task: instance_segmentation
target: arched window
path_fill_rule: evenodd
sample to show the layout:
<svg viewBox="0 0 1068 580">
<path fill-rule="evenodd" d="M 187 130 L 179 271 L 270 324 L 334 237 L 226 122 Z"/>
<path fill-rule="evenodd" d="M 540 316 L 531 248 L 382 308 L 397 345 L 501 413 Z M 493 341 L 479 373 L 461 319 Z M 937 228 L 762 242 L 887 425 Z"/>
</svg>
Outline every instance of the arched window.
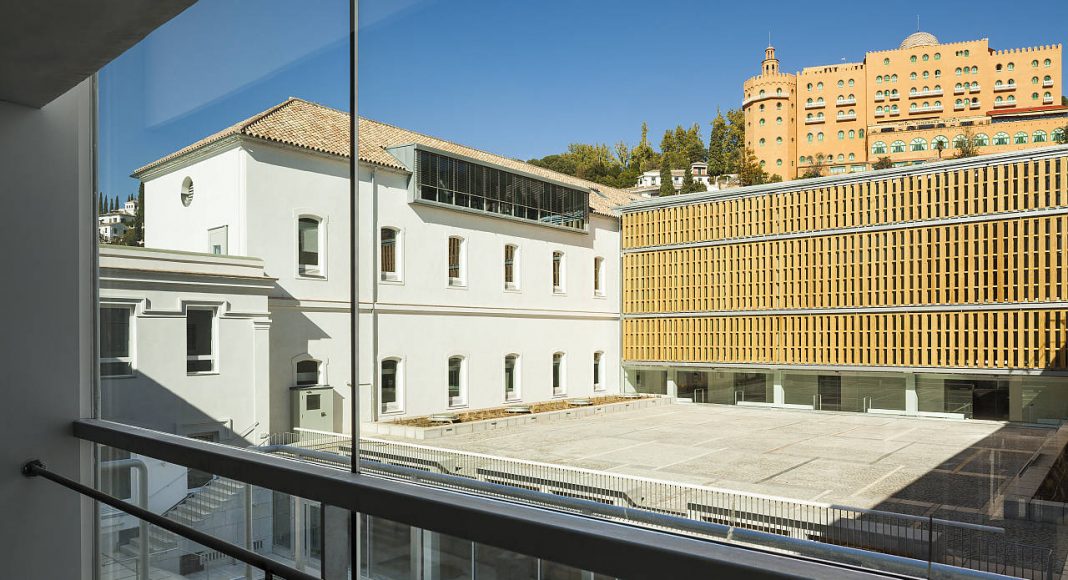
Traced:
<svg viewBox="0 0 1068 580">
<path fill-rule="evenodd" d="M 1043 93 L 1043 99 L 1044 101 L 1052 99 L 1052 94 L 1048 91 Z"/>
<path fill-rule="evenodd" d="M 855 130 L 850 129 L 848 133 L 848 137 L 851 139 L 854 139 L 855 137 Z"/>
<path fill-rule="evenodd" d="M 883 76 L 882 75 L 878 75 L 875 80 L 876 84 L 882 84 L 883 80 Z"/>
<path fill-rule="evenodd" d="M 505 290 L 518 290 L 520 287 L 520 257 L 518 244 L 506 244 L 504 247 L 503 266 L 504 274 L 504 282 Z"/>
<path fill-rule="evenodd" d="M 885 65 L 889 65 L 890 63 L 890 59 L 888 58 L 884 58 L 883 63 Z"/>
<path fill-rule="evenodd" d="M 936 61 L 941 59 L 941 54 L 936 52 L 934 55 L 934 60 L 936 60 Z"/>
<path fill-rule="evenodd" d="M 765 106 L 762 102 L 759 106 L 759 111 L 764 111 L 765 107 Z"/>
<path fill-rule="evenodd" d="M 839 119 L 841 119 L 845 116 L 845 112 L 840 110 L 837 113 L 836 117 Z"/>
<path fill-rule="evenodd" d="M 963 90 L 964 88 L 964 86 L 960 83 L 956 83 L 954 87 L 955 90 Z"/>
<path fill-rule="evenodd" d="M 837 136 L 839 140 L 844 140 L 845 136 L 845 132 L 841 130 L 840 129 L 837 133 Z"/>
<path fill-rule="evenodd" d="M 910 143 L 910 147 L 911 151 L 923 151 L 927 149 L 927 141 L 922 138 L 913 138 Z"/>
<path fill-rule="evenodd" d="M 902 140 L 896 140 L 890 144 L 890 151 L 893 153 L 901 153 L 905 152 L 906 143 Z"/>
<path fill-rule="evenodd" d="M 966 142 L 966 137 L 962 134 L 957 134 L 953 139 L 953 143 L 954 147 L 958 148 L 963 147 Z"/>
<path fill-rule="evenodd" d="M 975 145 L 980 146 L 985 146 L 989 145 L 989 137 L 984 133 L 979 133 L 975 135 L 974 140 Z"/>
<path fill-rule="evenodd" d="M 929 61 L 929 55 L 927 54 L 923 54 L 922 57 L 922 61 L 926 62 Z"/>
<path fill-rule="evenodd" d="M 776 137 L 776 144 L 782 144 L 783 142 L 783 140 L 781 136 L 780 137 Z"/>
<path fill-rule="evenodd" d="M 1002 70 L 1002 66 L 1001 64 L 997 64 L 995 68 L 997 72 L 1000 72 Z"/>
<path fill-rule="evenodd" d="M 844 155 L 844 154 L 839 153 L 837 157 L 837 161 L 839 162 L 843 162 L 845 160 Z"/>
<path fill-rule="evenodd" d="M 449 286 L 459 287 L 466 286 L 466 275 L 467 271 L 466 252 L 466 243 L 465 239 L 459 236 L 449 236 L 447 246 L 447 281 Z"/>
<path fill-rule="evenodd" d="M 976 66 L 972 66 L 971 69 L 971 73 L 974 74 L 978 74 L 978 67 Z"/>
<path fill-rule="evenodd" d="M 1052 62 L 1051 59 L 1047 58 L 1048 59 L 1044 59 L 1043 63 L 1044 67 L 1050 67 Z"/>
<path fill-rule="evenodd" d="M 776 91 L 776 95 L 782 95 L 782 88 L 777 88 Z M 779 103 L 777 108 L 781 108 L 781 103 Z"/>
<path fill-rule="evenodd" d="M 848 82 L 848 86 L 851 87 L 855 86 L 855 84 L 854 79 L 849 79 Z"/>
<path fill-rule="evenodd" d="M 1032 60 L 1031 62 L 1031 66 L 1034 68 L 1037 68 L 1039 64 L 1038 60 Z"/>
<path fill-rule="evenodd" d="M 812 91 L 813 87 L 812 83 L 808 83 L 806 87 L 806 88 L 808 91 Z"/>
<path fill-rule="evenodd" d="M 940 100 L 936 100 L 935 102 L 934 100 L 933 106 L 934 108 L 939 109 L 942 107 L 942 104 Z"/>
<path fill-rule="evenodd" d="M 911 97 L 911 95 L 916 95 L 918 91 L 917 90 L 915 87 L 913 87 L 909 89 L 909 93 Z"/>
<path fill-rule="evenodd" d="M 955 68 L 955 73 L 958 77 L 959 76 L 962 74 L 962 70 L 960 67 L 956 67 L 958 68 Z"/>
<path fill-rule="evenodd" d="M 1058 143 L 1065 143 L 1066 134 L 1063 128 L 1057 128 L 1051 131 L 1051 140 Z"/>
<path fill-rule="evenodd" d="M 814 138 L 814 137 L 813 133 L 809 132 L 806 136 L 807 142 L 812 143 Z"/>
<path fill-rule="evenodd" d="M 1052 82 L 1052 78 L 1051 75 L 1045 75 L 1043 78 L 1043 82 L 1046 83 Z"/>
<path fill-rule="evenodd" d="M 400 266 L 401 262 L 401 247 L 399 229 L 391 227 L 384 227 L 380 229 L 380 255 L 379 255 L 381 279 L 385 281 L 399 281 L 401 278 L 401 270 Z"/>
<path fill-rule="evenodd" d="M 898 79 L 898 77 L 896 74 L 892 74 L 890 80 L 892 83 L 896 83 Z"/>
<path fill-rule="evenodd" d="M 814 100 L 811 97 L 806 100 L 806 105 L 810 105 L 814 104 Z"/>
<path fill-rule="evenodd" d="M 394 413 L 403 411 L 403 386 L 402 375 L 403 371 L 401 359 L 395 357 L 383 359 L 380 365 L 380 380 L 379 384 L 380 398 L 380 408 L 382 413 Z"/>
<path fill-rule="evenodd" d="M 955 100 L 955 107 L 959 107 L 963 106 L 963 101 L 959 98 Z"/>
<path fill-rule="evenodd" d="M 818 97 L 816 101 L 817 105 L 821 105 L 825 104 L 823 97 Z"/>
<path fill-rule="evenodd" d="M 1012 104 L 1010 103 L 1015 103 L 1015 96 L 1010 94 L 1006 98 L 1006 102 Z"/>
<path fill-rule="evenodd" d="M 1001 80 L 997 80 L 995 83 L 995 88 L 999 88 L 1003 86 L 1003 82 Z"/>
<path fill-rule="evenodd" d="M 891 106 L 891 111 L 895 113 L 898 112 L 899 108 L 898 105 L 895 104 Z"/>
<path fill-rule="evenodd" d="M 804 156 L 800 156 L 799 159 L 799 163 L 802 164 L 806 162 L 806 157 Z"/>
<path fill-rule="evenodd" d="M 552 288 L 554 293 L 559 294 L 563 294 L 566 290 L 566 258 L 564 252 L 560 251 L 555 251 L 552 255 Z"/>
<path fill-rule="evenodd" d="M 884 95 L 883 91 L 881 90 L 880 90 L 876 92 L 876 98 L 878 99 L 882 99 Z"/>
<path fill-rule="evenodd" d="M 823 120 L 824 118 L 824 114 L 823 112 L 819 112 L 818 114 L 817 112 L 816 119 L 819 120 Z"/>
<path fill-rule="evenodd" d="M 910 56 L 910 61 L 911 63 L 915 63 L 917 61 L 917 57 L 915 55 L 911 55 L 913 56 Z"/>
<path fill-rule="evenodd" d="M 1020 131 L 1015 134 L 1013 140 L 1015 144 L 1024 144 L 1028 143 L 1028 135 L 1025 131 Z"/>
<path fill-rule="evenodd" d="M 822 91 L 823 89 L 823 84 L 822 82 L 818 82 L 816 88 L 818 91 Z"/>
<path fill-rule="evenodd" d="M 312 359 L 306 359 L 297 362 L 295 370 L 295 382 L 296 386 L 312 386 L 322 384 L 320 380 L 320 361 Z"/>
<path fill-rule="evenodd" d="M 782 117 L 777 117 L 776 120 L 776 124 L 781 125 L 783 120 Z"/>
<path fill-rule="evenodd" d="M 1014 69 L 1014 64 L 1013 62 L 1009 62 L 1006 67 L 1008 71 L 1013 71 Z"/>
<path fill-rule="evenodd" d="M 1038 100 L 1039 98 L 1039 93 L 1037 92 L 1033 92 L 1031 96 L 1032 100 Z"/>
<path fill-rule="evenodd" d="M 848 156 L 848 160 L 850 161 L 854 161 L 855 159 L 855 154 L 853 153 L 849 153 Z"/>
<path fill-rule="evenodd" d="M 565 353 L 561 352 L 557 352 L 552 355 L 552 382 L 553 396 L 562 396 L 566 395 L 566 364 Z"/>
<path fill-rule="evenodd" d="M 782 159 L 776 159 L 776 166 L 782 166 Z"/>
<path fill-rule="evenodd" d="M 324 273 L 322 254 L 323 245 L 322 222 L 319 218 L 311 216 L 298 217 L 297 232 L 298 274 L 302 276 L 315 277 L 321 277 Z"/>
<path fill-rule="evenodd" d="M 776 103 L 776 108 L 777 110 L 781 110 L 782 108 L 782 104 L 783 103 L 780 102 Z"/>
<path fill-rule="evenodd" d="M 1032 84 L 1037 85 L 1039 82 L 1039 77 L 1035 76 L 1031 79 Z"/>
<path fill-rule="evenodd" d="M 817 141 L 822 142 L 824 139 L 824 133 L 822 132 L 818 132 L 817 135 Z"/>
<path fill-rule="evenodd" d="M 194 185 L 192 179 L 189 177 L 185 177 L 182 183 L 180 191 L 180 200 L 183 206 L 188 207 L 192 202 L 194 195 Z"/>
<path fill-rule="evenodd" d="M 923 79 L 927 79 L 931 76 L 930 75 L 928 71 L 923 71 L 922 76 Z"/>
<path fill-rule="evenodd" d="M 765 168 L 766 162 L 765 160 L 761 160 L 759 163 L 759 165 L 763 170 L 764 166 Z"/>
<path fill-rule="evenodd" d="M 761 89 L 758 94 L 758 96 L 764 96 L 766 93 L 766 91 L 762 89 Z"/>
<path fill-rule="evenodd" d="M 877 106 L 875 110 L 876 114 L 882 114 L 884 109 L 883 108 L 882 106 Z"/>
<path fill-rule="evenodd" d="M 758 123 L 760 127 L 765 125 L 765 120 L 764 118 L 760 118 Z"/>
<path fill-rule="evenodd" d="M 942 135 L 940 135 L 933 138 L 931 142 L 932 149 L 940 150 L 944 150 L 949 148 L 949 142 L 948 138 Z"/>
<path fill-rule="evenodd" d="M 1008 133 L 1004 132 L 999 132 L 994 135 L 993 140 L 993 145 L 1009 145 L 1009 137 Z"/>
<path fill-rule="evenodd" d="M 1012 87 L 1016 84 L 1015 83 L 1014 79 L 1010 78 L 1009 78 L 1006 83 L 1008 87 Z"/>
<path fill-rule="evenodd" d="M 844 80 L 841 80 L 841 79 L 837 81 L 837 86 L 840 88 L 844 87 Z"/>
<path fill-rule="evenodd" d="M 910 111 L 914 111 L 918 109 L 918 104 L 914 102 L 912 103 L 911 103 L 909 107 Z"/>
<path fill-rule="evenodd" d="M 520 358 L 518 354 L 513 353 L 505 356 L 504 361 L 504 379 L 505 401 L 515 401 L 521 399 L 521 383 Z"/>
<path fill-rule="evenodd" d="M 467 398 L 467 370 L 466 359 L 462 356 L 457 356 L 448 357 L 447 372 L 447 381 L 448 403 L 450 407 L 462 406 L 466 404 Z"/>
<path fill-rule="evenodd" d="M 911 72 L 910 75 L 910 80 L 916 80 L 917 78 L 917 73 L 915 72 Z"/>
<path fill-rule="evenodd" d="M 1043 130 L 1036 130 L 1032 135 L 1032 143 L 1042 143 L 1047 141 L 1047 133 Z"/>
<path fill-rule="evenodd" d="M 999 104 L 1003 102 L 1003 98 L 1000 96 L 999 96 L 995 98 L 995 104 Z"/>
</svg>

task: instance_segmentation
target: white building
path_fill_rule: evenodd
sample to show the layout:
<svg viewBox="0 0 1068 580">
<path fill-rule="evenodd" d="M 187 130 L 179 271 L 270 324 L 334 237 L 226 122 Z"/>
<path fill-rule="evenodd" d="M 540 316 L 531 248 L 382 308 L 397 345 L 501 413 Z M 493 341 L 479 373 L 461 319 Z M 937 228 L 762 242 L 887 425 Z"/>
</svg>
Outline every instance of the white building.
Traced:
<svg viewBox="0 0 1068 580">
<path fill-rule="evenodd" d="M 119 238 L 125 233 L 129 226 L 134 220 L 133 214 L 128 214 L 123 211 L 120 211 L 98 216 L 98 237 L 107 244 Z"/>
<path fill-rule="evenodd" d="M 691 164 L 691 171 L 694 181 L 703 184 L 706 190 L 711 190 L 712 183 L 712 178 L 708 174 L 707 163 L 701 162 L 695 162 Z M 652 187 L 659 188 L 661 184 L 661 176 L 659 170 L 645 171 L 640 177 L 636 186 L 638 188 L 648 188 Z M 682 187 L 685 174 L 685 169 L 675 169 L 671 171 L 673 185 L 677 191 Z"/>
<path fill-rule="evenodd" d="M 619 221 L 610 209 L 634 198 L 627 193 L 373 121 L 361 120 L 359 165 L 360 395 L 364 421 L 619 391 Z M 262 258 L 266 274 L 278 280 L 270 294 L 270 431 L 291 429 L 290 388 L 299 385 L 330 386 L 330 397 L 322 402 L 334 411 L 312 427 L 330 430 L 350 429 L 349 306 L 349 115 L 297 99 L 292 99 L 135 171 L 145 186 L 146 247 Z"/>
</svg>

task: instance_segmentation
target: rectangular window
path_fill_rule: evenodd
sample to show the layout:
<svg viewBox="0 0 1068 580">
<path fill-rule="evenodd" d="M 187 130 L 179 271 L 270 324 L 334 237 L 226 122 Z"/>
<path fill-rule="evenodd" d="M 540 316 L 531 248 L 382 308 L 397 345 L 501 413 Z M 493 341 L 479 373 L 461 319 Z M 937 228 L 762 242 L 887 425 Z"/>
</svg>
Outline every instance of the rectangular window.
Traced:
<svg viewBox="0 0 1068 580">
<path fill-rule="evenodd" d="M 602 363 L 603 353 L 599 352 L 595 352 L 593 356 L 593 384 L 594 390 L 603 390 L 604 386 L 602 383 Z"/>
<path fill-rule="evenodd" d="M 504 364 L 505 400 L 516 400 L 520 398 L 518 386 L 518 355 L 506 355 Z"/>
<path fill-rule="evenodd" d="M 465 404 L 464 387 L 463 383 L 464 379 L 464 359 L 461 357 L 450 357 L 448 361 L 448 397 L 450 406 L 456 406 Z"/>
<path fill-rule="evenodd" d="M 381 412 L 386 413 L 400 411 L 399 396 L 399 361 L 394 359 L 390 359 L 382 361 L 380 386 L 381 392 Z"/>
<path fill-rule="evenodd" d="M 397 261 L 397 231 L 391 228 L 382 228 L 380 235 L 380 250 L 381 274 L 383 280 L 394 280 L 398 279 Z"/>
<path fill-rule="evenodd" d="M 103 305 L 100 309 L 100 373 L 101 377 L 128 376 L 133 374 L 130 341 L 130 322 L 132 315 L 132 309 L 124 306 L 116 307 Z"/>
<path fill-rule="evenodd" d="M 516 272 L 517 264 L 516 256 L 517 250 L 517 246 L 510 244 L 504 246 L 504 277 L 505 289 L 514 290 L 518 288 Z"/>
<path fill-rule="evenodd" d="M 566 386 L 564 376 L 565 371 L 564 366 L 564 353 L 554 353 L 552 364 L 552 378 L 553 396 L 562 396 L 566 394 Z"/>
<path fill-rule="evenodd" d="M 300 275 L 316 276 L 321 274 L 320 255 L 320 221 L 313 218 L 299 218 L 298 223 L 298 267 Z"/>
<path fill-rule="evenodd" d="M 605 270 L 604 272 L 605 265 L 603 257 L 594 257 L 594 293 L 598 296 L 604 296 L 605 294 L 604 284 Z"/>
<path fill-rule="evenodd" d="M 465 283 L 464 260 L 463 249 L 464 239 L 457 237 L 450 237 L 448 240 L 448 281 L 450 286 L 463 286 Z"/>
<path fill-rule="evenodd" d="M 215 346 L 214 335 L 214 327 L 215 311 L 208 309 L 197 309 L 189 308 L 186 315 L 187 369 L 187 373 L 201 373 L 212 372 L 216 370 L 214 351 Z"/>
<path fill-rule="evenodd" d="M 553 292 L 558 293 L 564 293 L 564 253 L 558 251 L 553 253 L 552 262 L 552 278 Z"/>
</svg>

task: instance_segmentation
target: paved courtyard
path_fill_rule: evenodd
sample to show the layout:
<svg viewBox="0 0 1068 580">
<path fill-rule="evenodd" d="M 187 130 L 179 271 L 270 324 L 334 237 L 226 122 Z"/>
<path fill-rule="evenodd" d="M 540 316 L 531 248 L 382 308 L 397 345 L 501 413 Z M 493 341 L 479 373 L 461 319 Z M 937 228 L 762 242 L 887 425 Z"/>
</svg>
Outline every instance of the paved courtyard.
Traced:
<svg viewBox="0 0 1068 580">
<path fill-rule="evenodd" d="M 697 404 L 672 405 L 435 439 L 426 443 L 433 446 L 785 497 L 970 521 L 989 521 L 985 514 L 1000 518 L 1000 511 L 989 501 L 1054 431 L 1047 428 L 979 421 L 962 421 Z"/>
</svg>

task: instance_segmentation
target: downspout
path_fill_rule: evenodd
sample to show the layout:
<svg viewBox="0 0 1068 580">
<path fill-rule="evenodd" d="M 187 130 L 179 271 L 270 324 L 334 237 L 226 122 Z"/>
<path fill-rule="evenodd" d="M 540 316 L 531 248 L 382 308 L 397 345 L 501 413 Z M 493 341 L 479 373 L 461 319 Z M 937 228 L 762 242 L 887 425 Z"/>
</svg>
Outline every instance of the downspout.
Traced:
<svg viewBox="0 0 1068 580">
<path fill-rule="evenodd" d="M 624 308 L 623 298 L 624 268 L 623 262 L 624 258 L 622 251 L 623 247 L 623 215 L 622 211 L 618 217 L 617 255 L 620 257 L 617 263 L 618 272 L 617 275 L 617 304 L 619 311 L 618 344 L 618 356 L 619 362 L 617 370 L 617 382 L 619 395 L 624 393 L 626 387 L 625 376 L 625 371 L 623 366 L 624 354 L 623 350 L 624 346 L 624 318 L 623 314 Z"/>
<path fill-rule="evenodd" d="M 147 466 L 142 459 L 130 458 L 99 463 L 99 471 L 116 471 L 129 468 L 138 471 L 138 507 L 148 510 L 148 481 Z M 148 568 L 149 564 L 149 547 L 150 547 L 148 522 L 144 520 L 139 520 L 139 535 L 141 540 L 140 544 L 139 563 L 137 570 L 137 580 L 149 580 Z"/>
<path fill-rule="evenodd" d="M 370 380 L 372 409 L 371 414 L 372 421 L 377 422 L 380 414 L 379 367 L 378 313 L 377 308 L 379 284 L 378 272 L 381 266 L 377 240 L 380 234 L 379 213 L 379 195 L 377 177 L 377 168 L 371 167 L 372 204 L 372 221 L 373 227 L 371 248 L 373 259 L 371 308 L 371 330 L 372 354 L 373 358 L 371 367 L 373 372 Z M 401 244 L 401 253 L 404 249 L 404 241 L 402 237 Z M 403 260 L 403 252 L 399 256 Z"/>
</svg>

